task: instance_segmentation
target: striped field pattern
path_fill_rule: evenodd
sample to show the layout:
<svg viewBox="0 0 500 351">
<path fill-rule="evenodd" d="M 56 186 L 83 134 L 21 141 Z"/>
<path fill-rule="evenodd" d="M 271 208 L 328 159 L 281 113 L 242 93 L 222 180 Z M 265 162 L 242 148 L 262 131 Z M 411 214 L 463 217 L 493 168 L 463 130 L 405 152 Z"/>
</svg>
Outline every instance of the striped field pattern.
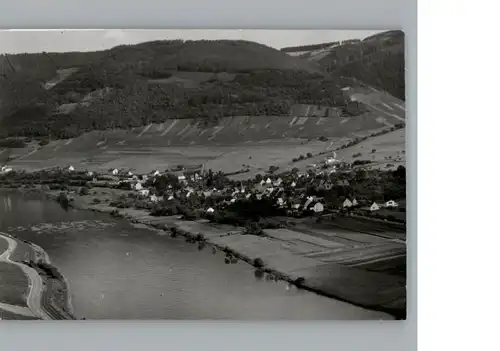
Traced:
<svg viewBox="0 0 500 351">
<path fill-rule="evenodd" d="M 273 141 L 277 142 L 271 147 L 290 151 L 290 158 L 296 157 L 293 149 L 305 142 L 325 137 L 331 140 L 352 139 L 405 121 L 405 107 L 403 102 L 387 94 L 368 88 L 352 88 L 345 92 L 353 100 L 359 101 L 367 107 L 368 112 L 358 116 L 348 117 L 339 117 L 332 107 L 327 117 L 317 106 L 298 105 L 292 111 L 292 116 L 239 116 L 222 118 L 217 125 L 209 126 L 201 119 L 170 119 L 161 124 L 152 124 L 128 130 L 96 131 L 84 134 L 74 139 L 53 141 L 39 150 L 29 150 L 11 165 L 29 168 L 39 168 L 42 162 L 45 167 L 83 164 L 89 166 L 118 167 L 125 167 L 140 157 L 142 163 L 161 168 L 177 163 L 203 163 L 217 158 L 226 153 L 234 153 L 234 148 L 250 149 L 254 147 L 265 150 L 264 144 Z"/>
</svg>

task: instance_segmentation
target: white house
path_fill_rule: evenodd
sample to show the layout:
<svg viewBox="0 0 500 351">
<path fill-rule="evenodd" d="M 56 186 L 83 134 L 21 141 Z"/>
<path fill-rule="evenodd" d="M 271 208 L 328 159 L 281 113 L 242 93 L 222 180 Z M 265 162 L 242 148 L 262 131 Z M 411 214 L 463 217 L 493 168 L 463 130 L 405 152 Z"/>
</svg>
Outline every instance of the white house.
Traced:
<svg viewBox="0 0 500 351">
<path fill-rule="evenodd" d="M 346 208 L 352 207 L 353 205 L 353 203 L 348 199 L 346 199 L 343 203 L 343 207 Z"/>
<path fill-rule="evenodd" d="M 392 208 L 398 207 L 398 205 L 395 201 L 391 200 L 389 202 L 388 200 L 385 204 L 385 207 Z"/>
<path fill-rule="evenodd" d="M 186 182 L 186 177 L 183 175 L 179 175 L 178 178 L 179 181 L 182 182 Z"/>
<path fill-rule="evenodd" d="M 277 203 L 279 206 L 283 206 L 284 204 L 284 202 L 282 198 L 278 198 Z"/>
<path fill-rule="evenodd" d="M 260 183 L 261 186 L 265 184 L 266 182 L 263 180 L 261 180 Z"/>
<path fill-rule="evenodd" d="M 168 200 L 173 200 L 174 198 L 173 194 L 172 196 L 171 194 L 168 198 Z"/>
<path fill-rule="evenodd" d="M 267 177 L 266 184 L 268 184 L 268 185 L 272 183 L 272 181 L 269 177 L 268 179 Z"/>
<path fill-rule="evenodd" d="M 133 175 L 133 174 L 130 170 L 128 173 L 129 178 L 130 177 L 134 176 Z"/>
<path fill-rule="evenodd" d="M 7 166 L 2 166 L 1 171 L 1 173 L 7 173 L 12 171 L 12 168 Z"/>
<path fill-rule="evenodd" d="M 75 170 L 73 166 L 70 165 L 68 169 L 68 171 L 70 171 L 71 172 Z"/>
<path fill-rule="evenodd" d="M 291 187 L 295 187 L 296 185 L 296 183 L 294 181 L 291 183 Z"/>
<path fill-rule="evenodd" d="M 280 186 L 282 182 L 282 180 L 283 179 L 279 178 L 274 182 L 274 186 Z"/>
<path fill-rule="evenodd" d="M 139 191 L 140 195 L 143 196 L 149 196 L 149 190 L 147 189 L 143 189 Z"/>
<path fill-rule="evenodd" d="M 317 213 L 320 213 L 324 211 L 324 205 L 321 203 L 319 202 L 315 204 L 313 208 L 313 211 Z"/>
<path fill-rule="evenodd" d="M 159 200 L 157 196 L 155 195 L 151 195 L 150 198 L 151 201 L 154 202 L 158 202 Z"/>
<path fill-rule="evenodd" d="M 370 210 L 371 211 L 376 211 L 380 209 L 380 206 L 375 202 L 371 205 Z"/>
<path fill-rule="evenodd" d="M 356 199 L 353 199 L 352 204 L 352 206 L 357 206 L 358 204 L 358 203 Z"/>
<path fill-rule="evenodd" d="M 309 196 L 306 201 L 303 207 L 304 209 L 308 208 L 308 206 L 312 203 L 313 199 L 313 197 L 311 196 Z"/>
<path fill-rule="evenodd" d="M 135 184 L 135 190 L 139 191 L 143 189 L 143 187 L 141 183 L 139 182 Z"/>
<path fill-rule="evenodd" d="M 209 213 L 213 213 L 214 211 L 215 210 L 211 207 L 209 208 L 208 208 L 206 212 Z"/>
<path fill-rule="evenodd" d="M 118 173 L 118 169 L 114 168 L 116 169 L 113 169 L 112 173 L 113 175 L 117 175 Z"/>
<path fill-rule="evenodd" d="M 160 173 L 157 169 L 153 174 L 153 176 L 157 176 L 161 174 Z"/>
<path fill-rule="evenodd" d="M 94 173 L 91 171 L 90 171 L 86 174 L 89 176 L 93 176 Z"/>
</svg>

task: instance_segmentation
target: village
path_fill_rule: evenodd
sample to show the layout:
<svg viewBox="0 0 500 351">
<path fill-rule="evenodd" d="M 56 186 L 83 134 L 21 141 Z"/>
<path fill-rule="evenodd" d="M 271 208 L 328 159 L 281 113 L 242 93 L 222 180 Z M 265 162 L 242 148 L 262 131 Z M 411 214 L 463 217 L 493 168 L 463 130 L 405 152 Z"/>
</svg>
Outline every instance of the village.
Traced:
<svg viewBox="0 0 500 351">
<path fill-rule="evenodd" d="M 368 171 L 336 159 L 335 153 L 320 164 L 310 165 L 307 171 L 301 172 L 296 168 L 282 173 L 275 167 L 270 167 L 269 171 L 244 181 L 236 181 L 221 172 L 206 171 L 201 167 L 194 169 L 185 169 L 181 166 L 162 172 L 156 170 L 147 174 L 134 174 L 131 170 L 111 169 L 104 173 L 80 170 L 71 165 L 58 171 L 66 174 L 69 178 L 81 176 L 88 180 L 85 187 L 115 188 L 128 191 L 128 196 L 121 196 L 122 201 L 115 201 L 116 207 L 136 207 L 149 210 L 160 215 L 182 215 L 188 218 L 212 218 L 232 212 L 240 219 L 233 224 L 243 225 L 246 220 L 257 221 L 259 217 L 309 217 L 326 218 L 333 215 L 354 215 L 405 223 L 405 170 L 403 166 L 394 171 Z M 16 173 L 11 167 L 3 166 L 0 174 L 7 175 Z M 257 205 L 249 209 L 240 207 L 254 201 Z"/>
</svg>

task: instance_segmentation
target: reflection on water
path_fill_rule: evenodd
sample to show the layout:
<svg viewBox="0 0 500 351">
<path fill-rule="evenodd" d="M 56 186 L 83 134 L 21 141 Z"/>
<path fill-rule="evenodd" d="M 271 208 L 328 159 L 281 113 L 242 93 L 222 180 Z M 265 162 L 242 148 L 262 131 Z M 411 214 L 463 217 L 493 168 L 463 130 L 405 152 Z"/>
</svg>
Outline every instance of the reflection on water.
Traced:
<svg viewBox="0 0 500 351">
<path fill-rule="evenodd" d="M 244 263 L 232 260 L 225 264 L 225 254 L 211 248 L 188 243 L 180 237 L 175 238 L 150 230 L 132 227 L 125 221 L 113 218 L 108 215 L 70 209 L 66 213 L 56 202 L 24 198 L 18 195 L 4 195 L 0 194 L 0 231 L 10 230 L 16 235 L 42 246 L 69 280 L 75 313 L 79 318 L 96 319 L 384 319 L 391 318 L 384 314 L 367 310 L 300 290 L 282 282 L 277 282 L 263 273 Z"/>
</svg>

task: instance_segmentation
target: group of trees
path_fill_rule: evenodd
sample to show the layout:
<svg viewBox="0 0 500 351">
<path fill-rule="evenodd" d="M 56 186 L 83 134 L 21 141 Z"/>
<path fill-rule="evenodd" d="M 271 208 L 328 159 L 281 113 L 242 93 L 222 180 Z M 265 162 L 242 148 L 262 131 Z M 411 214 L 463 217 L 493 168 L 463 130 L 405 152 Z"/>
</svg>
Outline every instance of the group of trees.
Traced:
<svg viewBox="0 0 500 351">
<path fill-rule="evenodd" d="M 363 111 L 345 99 L 333 80 L 304 72 L 280 71 L 265 70 L 246 74 L 238 74 L 233 81 L 224 81 L 206 82 L 196 89 L 192 89 L 172 84 L 153 84 L 142 78 L 137 78 L 131 73 L 96 73 L 92 70 L 85 70 L 75 74 L 52 89 L 50 99 L 46 99 L 44 103 L 30 104 L 19 109 L 2 121 L 2 130 L 5 136 L 26 136 L 30 137 L 49 136 L 56 138 L 65 138 L 74 137 L 86 131 L 136 127 L 150 123 L 161 123 L 170 118 L 201 118 L 214 121 L 226 116 L 257 115 L 289 115 L 291 106 L 296 103 L 343 107 L 352 114 L 358 114 Z M 70 91 L 82 97 L 88 93 L 106 87 L 112 89 L 104 96 L 93 101 L 89 105 L 81 105 L 68 114 L 54 114 L 55 107 L 60 103 L 70 103 L 74 98 Z"/>
<path fill-rule="evenodd" d="M 379 43 L 341 45 L 319 63 L 334 76 L 325 75 L 318 63 L 293 57 L 264 45 L 245 41 L 158 41 L 133 45 L 123 45 L 102 52 L 57 54 L 34 54 L 10 59 L 18 65 L 9 69 L 9 64 L 0 65 L 9 74 L 4 74 L 0 92 L 2 107 L 0 122 L 0 136 L 16 136 L 65 138 L 74 137 L 86 131 L 136 127 L 150 123 L 160 123 L 169 118 L 203 118 L 213 122 L 224 116 L 251 115 L 289 115 L 292 104 L 306 104 L 339 107 L 348 115 L 363 114 L 363 108 L 358 104 L 350 102 L 344 97 L 338 86 L 337 75 L 353 76 L 389 91 L 399 97 L 404 96 L 404 62 L 400 54 L 400 44 L 396 39 L 389 47 Z M 152 82 L 151 79 L 173 77 L 178 71 L 203 72 L 227 72 L 235 75 L 233 80 L 213 78 L 197 83 L 195 87 L 186 87 L 181 84 Z M 80 104 L 68 114 L 57 113 L 58 105 L 78 102 L 87 94 L 106 87 L 111 90 L 101 98 L 94 99 L 90 104 Z M 41 84 L 54 77 L 56 69 L 78 66 L 78 71 L 48 91 Z M 348 49 L 353 46 L 361 47 L 361 51 Z"/>
<path fill-rule="evenodd" d="M 382 33 L 354 44 L 342 45 L 331 50 L 328 55 L 318 61 L 327 71 L 337 76 L 342 76 L 353 77 L 365 83 L 378 87 L 405 101 L 405 78 L 404 35 L 403 31 L 389 31 L 391 32 Z"/>
</svg>

